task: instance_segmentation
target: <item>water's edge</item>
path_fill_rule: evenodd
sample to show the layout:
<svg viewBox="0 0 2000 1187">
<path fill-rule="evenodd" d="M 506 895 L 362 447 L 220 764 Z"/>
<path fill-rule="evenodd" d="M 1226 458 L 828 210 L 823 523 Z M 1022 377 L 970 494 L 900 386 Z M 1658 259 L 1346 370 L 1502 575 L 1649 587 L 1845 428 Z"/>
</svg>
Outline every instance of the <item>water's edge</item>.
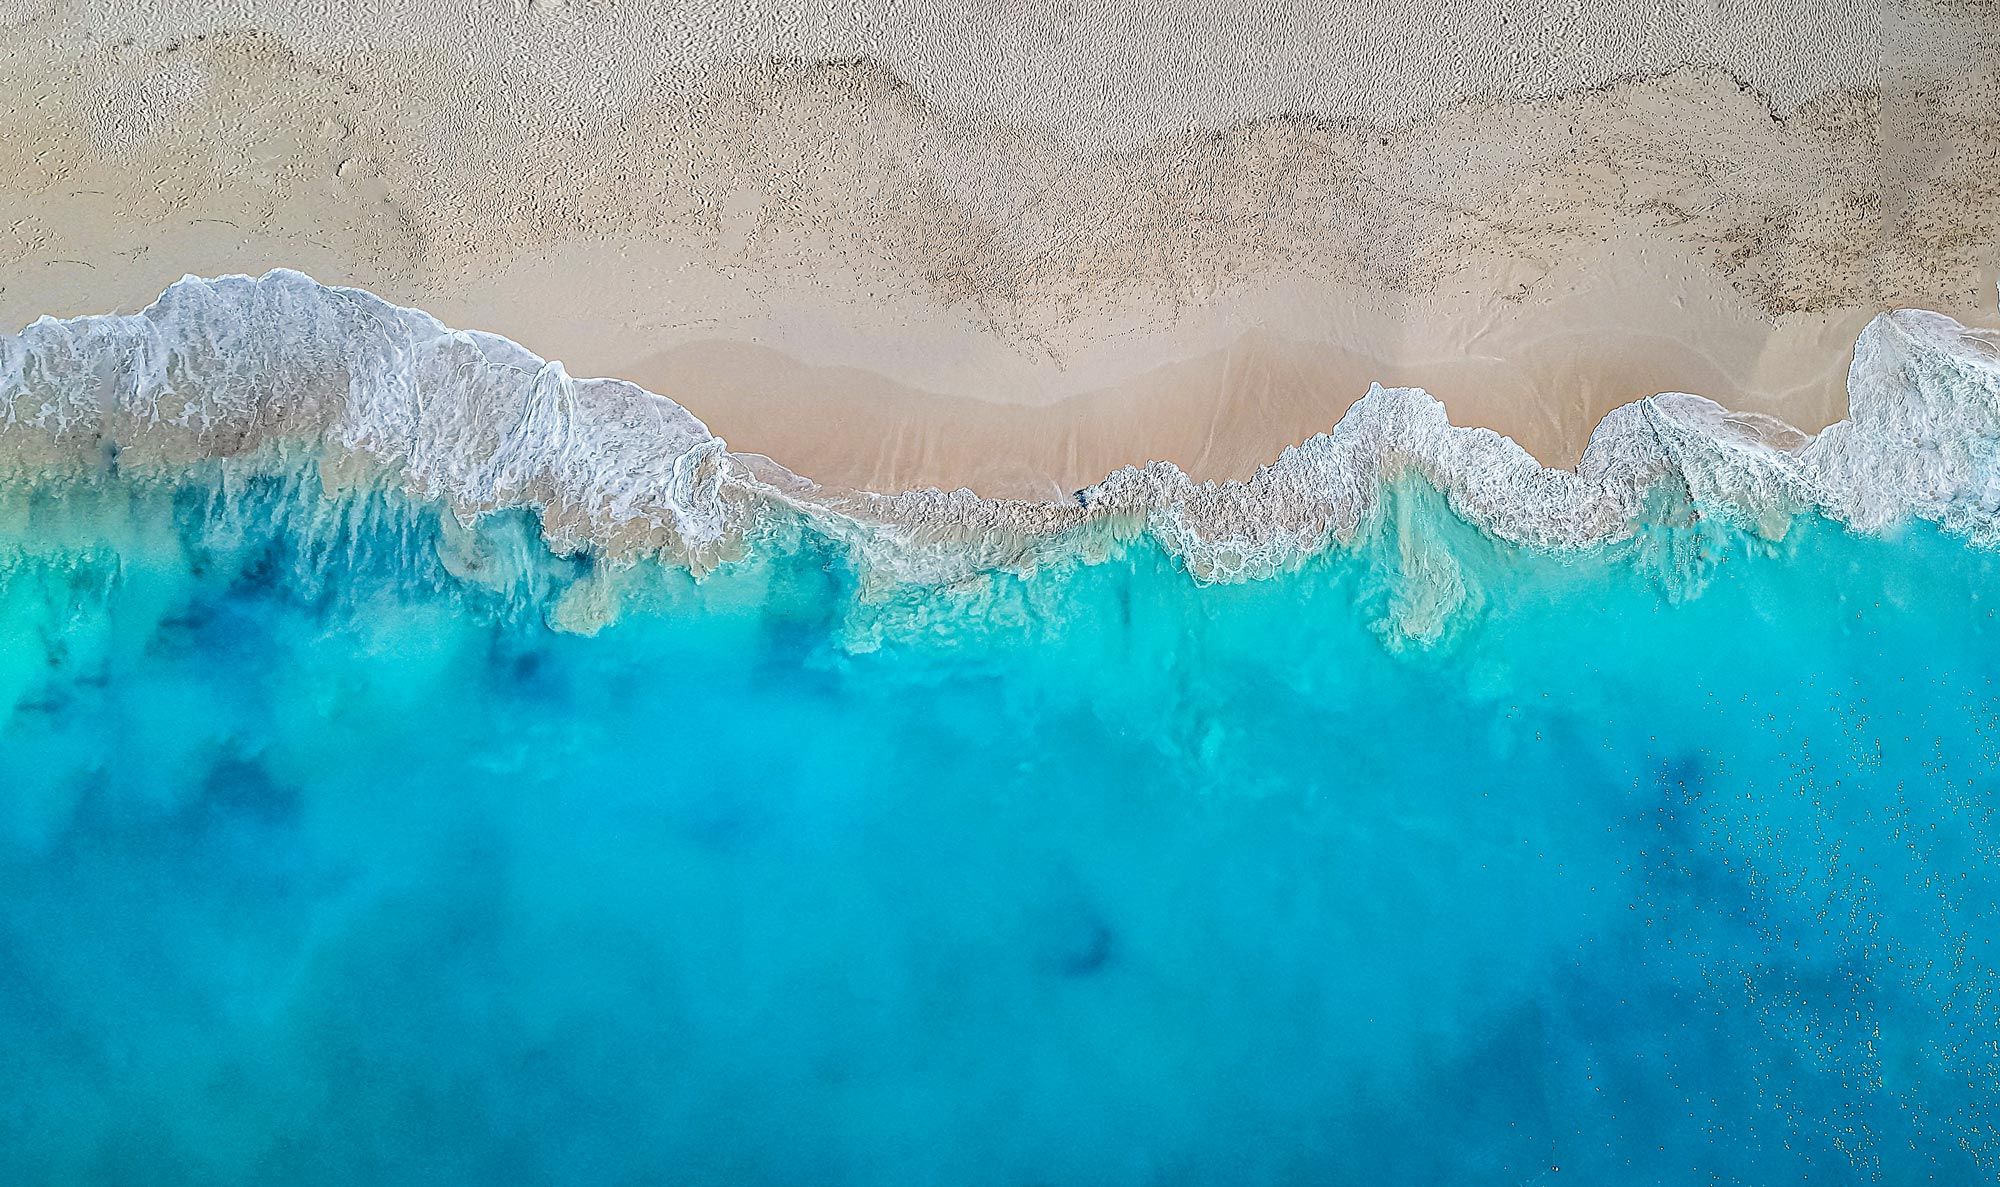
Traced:
<svg viewBox="0 0 2000 1187">
<path fill-rule="evenodd" d="M 1766 536 L 1781 536 L 1794 515 L 1813 511 L 1868 532 L 1920 516 L 1983 545 L 2000 540 L 2000 348 L 1942 314 L 1908 309 L 1878 316 L 1861 335 L 1849 374 L 1850 418 L 1811 436 L 1766 416 L 1733 413 L 1698 395 L 1670 393 L 1639 400 L 1605 416 L 1575 471 L 1548 469 L 1500 433 L 1451 425 L 1441 404 L 1422 389 L 1373 387 L 1330 431 L 1290 448 L 1246 482 L 1196 482 L 1167 461 L 1121 469 L 1063 503 L 984 499 L 964 490 L 886 495 L 825 487 L 758 455 L 733 453 L 683 406 L 620 379 L 577 379 L 507 338 L 457 329 L 361 290 L 324 286 L 293 270 L 258 277 L 183 278 L 141 313 L 41 320 L 0 342 L 0 479 L 17 482 L 177 468 L 195 460 L 311 452 L 329 485 L 386 478 L 410 493 L 444 500 L 464 518 L 504 507 L 537 509 L 550 545 L 623 557 L 656 554 L 703 571 L 731 557 L 774 511 L 798 517 L 852 549 L 865 572 L 933 583 L 1092 551 L 1149 532 L 1203 581 L 1266 576 L 1337 541 L 1351 540 L 1397 480 L 1414 476 L 1444 492 L 1453 511 L 1498 540 L 1554 551 L 1629 538 L 1658 488 Z"/>
</svg>

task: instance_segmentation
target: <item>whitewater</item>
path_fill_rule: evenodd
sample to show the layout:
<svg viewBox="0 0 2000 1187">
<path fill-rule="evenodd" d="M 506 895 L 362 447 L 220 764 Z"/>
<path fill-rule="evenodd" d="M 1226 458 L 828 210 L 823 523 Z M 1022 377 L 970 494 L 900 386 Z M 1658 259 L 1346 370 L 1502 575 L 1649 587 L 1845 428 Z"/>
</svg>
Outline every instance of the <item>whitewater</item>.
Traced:
<svg viewBox="0 0 2000 1187">
<path fill-rule="evenodd" d="M 1848 419 L 1814 435 L 1675 393 L 1613 412 L 1574 471 L 1548 470 L 1500 435 L 1453 426 L 1422 391 L 1375 388 L 1337 425 L 1240 483 L 1197 483 L 1163 462 L 1121 471 L 1059 503 L 837 490 L 728 447 L 672 400 L 615 380 L 577 379 L 515 344 L 284 271 L 178 284 L 141 314 L 40 321 L 0 345 L 0 1181 L 46 1183 L 1972 1183 L 2000 1174 L 2000 645 L 1991 594 L 2000 529 L 2000 346 L 1936 313 L 1885 313 L 1856 344 Z"/>
</svg>

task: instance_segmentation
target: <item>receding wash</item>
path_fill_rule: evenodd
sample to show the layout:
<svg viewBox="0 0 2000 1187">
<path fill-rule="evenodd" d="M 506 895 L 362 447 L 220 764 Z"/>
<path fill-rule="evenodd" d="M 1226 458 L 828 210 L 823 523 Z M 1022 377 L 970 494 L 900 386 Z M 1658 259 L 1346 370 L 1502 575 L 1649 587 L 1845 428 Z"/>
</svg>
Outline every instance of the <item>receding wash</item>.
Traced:
<svg viewBox="0 0 2000 1187">
<path fill-rule="evenodd" d="M 1194 483 L 1169 465 L 1120 472 L 1062 504 L 835 491 L 727 447 L 677 404 L 624 383 L 576 380 L 511 343 L 284 272 L 178 285 L 143 314 L 36 323 L 0 349 L 0 1180 L 23 1184 L 996 1184 L 1978 1184 L 2000 1174 L 2000 626 L 2000 350 L 1947 318 L 1908 311 L 1878 318 L 1856 349 L 1850 419 L 1810 438 L 1684 395 L 1641 401 L 1605 420 L 1577 472 L 1549 471 L 1497 434 L 1453 427 L 1423 392 L 1385 389 L 1245 483 Z"/>
</svg>

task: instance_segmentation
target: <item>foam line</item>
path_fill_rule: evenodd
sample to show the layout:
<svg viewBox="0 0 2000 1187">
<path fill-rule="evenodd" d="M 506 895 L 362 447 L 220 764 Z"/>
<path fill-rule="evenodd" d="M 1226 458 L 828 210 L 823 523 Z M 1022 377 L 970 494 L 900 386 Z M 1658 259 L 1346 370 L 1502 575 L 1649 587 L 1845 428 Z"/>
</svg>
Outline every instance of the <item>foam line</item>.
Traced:
<svg viewBox="0 0 2000 1187">
<path fill-rule="evenodd" d="M 790 509 L 854 548 L 868 566 L 896 579 L 944 580 L 995 567 L 1024 567 L 1081 542 L 1151 531 L 1204 581 L 1258 577 L 1354 534 L 1394 480 L 1414 472 L 1444 492 L 1456 512 L 1497 538 L 1546 549 L 1575 548 L 1630 535 L 1653 488 L 1675 482 L 1698 506 L 1776 531 L 1798 512 L 1817 510 L 1863 531 L 1881 530 L 1916 515 L 1987 544 L 2000 540 L 2000 347 L 1944 315 L 1908 309 L 1878 316 L 1862 333 L 1849 374 L 1850 417 L 1813 437 L 1767 417 L 1732 413 L 1701 396 L 1667 392 L 1616 409 L 1599 424 L 1576 471 L 1548 469 L 1504 435 L 1450 424 L 1442 404 L 1421 389 L 1373 387 L 1331 430 L 1290 448 L 1245 482 L 1196 482 L 1167 461 L 1120 469 L 1067 502 L 984 500 L 967 491 L 887 495 L 825 487 L 757 455 L 739 455 L 673 400 L 617 379 L 579 379 L 504 337 L 459 330 L 360 290 L 324 286 L 293 270 L 258 277 L 184 278 L 141 313 L 41 320 L 0 342 L 0 469 L 37 478 L 114 463 L 127 472 L 275 449 L 316 449 L 333 472 L 357 461 L 470 517 L 495 508 L 536 507 L 556 548 L 593 547 L 613 556 L 660 553 L 703 570 L 736 551 L 768 513 Z"/>
</svg>

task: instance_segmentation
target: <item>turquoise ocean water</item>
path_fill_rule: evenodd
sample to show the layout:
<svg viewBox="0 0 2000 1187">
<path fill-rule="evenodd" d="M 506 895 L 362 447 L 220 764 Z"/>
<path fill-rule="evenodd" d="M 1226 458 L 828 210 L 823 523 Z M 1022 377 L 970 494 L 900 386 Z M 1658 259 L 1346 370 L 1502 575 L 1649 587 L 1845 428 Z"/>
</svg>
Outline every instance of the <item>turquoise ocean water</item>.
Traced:
<svg viewBox="0 0 2000 1187">
<path fill-rule="evenodd" d="M 1101 557 L 943 589 L 865 589 L 844 552 L 803 529 L 770 530 L 712 575 L 551 555 L 526 513 L 493 514 L 468 531 L 431 504 L 203 467 L 176 478 L 12 487 L 0 507 L 0 1182 L 25 1184 L 1706 1184 L 1991 1182 L 2000 1164 L 2000 691 L 1992 555 L 1921 523 L 1870 537 L 1806 515 L 1774 542 L 1665 498 L 1636 539 L 1555 555 L 1494 543 L 1419 482 L 1396 487 L 1357 538 L 1268 579 L 1204 586 L 1144 536 Z M 564 600 L 593 596 L 616 611 L 594 636 L 552 629 Z"/>
</svg>

